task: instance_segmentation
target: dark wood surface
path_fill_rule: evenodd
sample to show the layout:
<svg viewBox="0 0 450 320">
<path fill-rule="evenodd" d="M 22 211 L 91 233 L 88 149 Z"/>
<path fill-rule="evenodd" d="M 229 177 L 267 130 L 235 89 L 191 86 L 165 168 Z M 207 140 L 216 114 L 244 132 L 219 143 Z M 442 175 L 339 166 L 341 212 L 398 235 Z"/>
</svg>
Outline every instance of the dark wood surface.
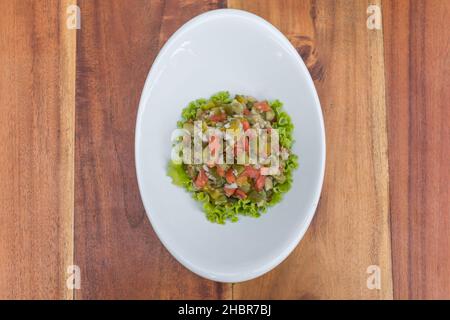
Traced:
<svg viewBox="0 0 450 320">
<path fill-rule="evenodd" d="M 77 53 L 76 138 L 75 173 L 75 262 L 82 270 L 82 288 L 76 292 L 76 299 L 148 298 L 152 299 L 163 298 L 167 299 L 188 297 L 197 299 L 231 298 L 231 286 L 204 280 L 182 267 L 163 247 L 150 226 L 141 201 L 137 184 L 134 163 L 134 133 L 137 109 L 144 82 L 152 62 L 165 38 L 180 25 L 204 10 L 216 7 L 202 3 L 143 1 L 99 1 L 86 0 L 78 2 L 82 13 L 82 27 L 78 34 Z"/>
<path fill-rule="evenodd" d="M 58 0 L 46 1 L 39 5 L 35 0 L 23 1 L 0 1 L 0 220 L 0 299 L 47 299 L 72 299 L 72 291 L 66 289 L 66 270 L 73 260 L 73 147 L 74 129 L 73 125 L 75 68 L 74 57 L 75 33 L 69 33 L 63 28 L 65 21 L 62 15 L 68 2 Z"/>
<path fill-rule="evenodd" d="M 382 31 L 370 30 L 366 27 L 368 1 L 285 1 L 281 3 L 274 1 L 252 1 L 234 0 L 227 2 L 234 7 L 251 11 L 269 20 L 289 37 L 306 62 L 314 80 L 320 98 L 325 121 L 327 141 L 327 158 L 325 179 L 320 203 L 312 224 L 301 243 L 285 262 L 271 272 L 255 280 L 235 285 L 233 292 L 236 298 L 255 298 L 259 299 L 276 298 L 295 299 L 310 298 L 314 299 L 347 298 L 392 299 L 392 279 L 389 220 L 388 170 L 384 68 L 383 36 Z M 366 283 L 368 275 L 365 270 L 372 265 L 378 265 L 381 272 L 381 290 L 368 290 Z"/>
<path fill-rule="evenodd" d="M 305 0 L 259 1 L 70 0 L 0 1 L 0 99 L 1 104 L 0 129 L 0 298 L 124 299 L 212 299 L 265 298 L 316 299 L 339 298 L 367 299 L 450 298 L 450 210 L 449 206 L 450 154 L 450 29 L 448 25 L 450 0 L 350 1 Z M 327 134 L 327 171 L 321 200 L 314 221 L 302 242 L 289 258 L 278 267 L 260 278 L 240 284 L 220 284 L 197 277 L 175 261 L 157 239 L 145 214 L 138 191 L 134 166 L 134 129 L 137 107 L 143 85 L 154 58 L 168 37 L 185 22 L 199 13 L 221 7 L 242 8 L 264 17 L 285 33 L 305 60 L 315 82 L 323 108 Z M 383 17 L 383 30 L 368 30 L 366 26 L 368 4 L 381 5 Z M 69 30 L 65 27 L 66 7 L 75 3 L 81 8 L 81 30 Z M 370 264 L 381 266 L 382 290 L 368 290 L 366 269 Z M 66 288 L 67 267 L 73 263 L 81 267 L 81 290 Z"/>
<path fill-rule="evenodd" d="M 450 12 L 450 1 L 406 1 L 385 1 L 384 8 L 385 46 L 389 135 L 390 186 L 392 233 L 394 296 L 401 299 L 415 299 L 450 298 L 450 124 L 450 29 L 446 26 Z"/>
</svg>

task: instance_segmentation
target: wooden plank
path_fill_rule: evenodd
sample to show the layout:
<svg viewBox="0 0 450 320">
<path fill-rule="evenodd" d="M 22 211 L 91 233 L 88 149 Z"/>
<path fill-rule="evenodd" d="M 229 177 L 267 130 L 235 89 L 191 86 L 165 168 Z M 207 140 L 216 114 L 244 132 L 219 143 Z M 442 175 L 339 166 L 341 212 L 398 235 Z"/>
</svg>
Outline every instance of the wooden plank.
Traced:
<svg viewBox="0 0 450 320">
<path fill-rule="evenodd" d="M 284 263 L 266 275 L 252 281 L 234 285 L 233 296 L 238 299 L 257 298 L 298 299 L 309 298 L 313 299 L 342 298 L 392 299 L 392 276 L 390 242 L 386 110 L 384 96 L 383 36 L 381 31 L 369 30 L 366 26 L 368 1 L 253 1 L 228 0 L 229 6 L 251 11 L 269 20 L 288 36 L 306 61 L 318 90 L 324 114 L 327 138 L 327 169 L 322 196 L 314 221 L 302 242 Z M 378 265 L 381 271 L 381 290 L 368 290 L 367 285 L 367 268 L 371 265 Z M 369 3 L 380 5 L 376 0 Z"/>
<path fill-rule="evenodd" d="M 399 299 L 450 299 L 450 217 L 449 190 L 450 172 L 449 168 L 450 150 L 449 104 L 450 98 L 449 82 L 450 70 L 450 30 L 448 26 L 448 18 L 450 14 L 450 2 L 437 0 L 417 1 L 386 1 L 383 10 L 386 42 L 385 51 L 389 132 L 392 238 L 394 277 L 394 296 Z"/>
<path fill-rule="evenodd" d="M 75 33 L 67 29 L 64 12 L 70 1 L 50 0 L 37 2 L 30 1 L 1 1 L 0 38 L 0 99 L 1 103 L 0 132 L 1 149 L 0 158 L 0 299 L 72 299 L 72 291 L 66 288 L 67 267 L 73 263 L 73 158 L 75 75 L 74 65 L 75 55 Z"/>
<path fill-rule="evenodd" d="M 142 88 L 152 62 L 165 38 L 181 24 L 202 11 L 213 8 L 205 2 L 181 1 L 102 1 L 80 0 L 82 27 L 78 34 L 77 54 L 76 138 L 75 199 L 75 261 L 80 266 L 82 274 L 81 290 L 76 292 L 76 299 L 117 299 L 182 298 L 186 299 L 231 298 L 231 286 L 204 280 L 190 272 L 173 259 L 163 247 L 154 233 L 144 212 L 137 185 L 134 162 L 134 131 L 137 109 Z"/>
</svg>

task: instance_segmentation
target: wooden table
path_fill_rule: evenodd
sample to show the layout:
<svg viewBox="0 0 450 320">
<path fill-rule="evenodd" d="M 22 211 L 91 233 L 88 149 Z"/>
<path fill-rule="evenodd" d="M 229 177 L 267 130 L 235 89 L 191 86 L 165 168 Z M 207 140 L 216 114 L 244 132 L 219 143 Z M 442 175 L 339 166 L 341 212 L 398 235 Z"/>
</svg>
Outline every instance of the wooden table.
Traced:
<svg viewBox="0 0 450 320">
<path fill-rule="evenodd" d="M 448 25 L 450 0 L 407 1 L 369 0 L 214 1 L 66 0 L 0 0 L 0 142 L 0 298 L 111 299 L 187 298 L 192 299 L 332 299 L 450 298 L 450 209 L 449 205 L 450 153 L 450 29 Z M 239 284 L 220 284 L 197 277 L 174 260 L 161 244 L 149 224 L 140 199 L 135 176 L 133 142 L 137 106 L 146 76 L 159 49 L 173 32 L 185 22 L 201 12 L 224 7 L 244 9 L 262 16 L 283 31 L 305 60 L 315 82 L 323 108 L 327 137 L 327 169 L 321 200 L 314 220 L 305 237 L 289 258 L 274 270 L 257 279 Z M 66 27 L 67 8 L 72 3 L 81 8 L 81 30 L 71 30 Z M 367 28 L 369 4 L 381 7 L 384 28 L 380 30 Z M 66 285 L 69 265 L 79 265 L 81 272 L 81 289 L 68 289 Z M 381 274 L 381 288 L 368 289 L 367 280 L 373 270 Z"/>
</svg>

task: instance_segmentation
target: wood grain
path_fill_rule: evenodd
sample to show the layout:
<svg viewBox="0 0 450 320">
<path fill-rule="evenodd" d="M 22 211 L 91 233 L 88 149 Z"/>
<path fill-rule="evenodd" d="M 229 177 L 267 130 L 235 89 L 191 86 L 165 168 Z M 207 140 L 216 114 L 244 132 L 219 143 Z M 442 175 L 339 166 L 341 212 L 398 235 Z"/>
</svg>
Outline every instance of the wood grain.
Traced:
<svg viewBox="0 0 450 320">
<path fill-rule="evenodd" d="M 340 298 L 363 299 L 450 299 L 450 207 L 449 203 L 450 115 L 450 30 L 448 24 L 450 2 L 441 0 L 414 1 L 324 0 L 245 1 L 241 0 L 151 0 L 80 0 L 0 1 L 0 103 L 0 299 L 231 299 L 335 299 Z M 327 165 L 323 193 L 314 221 L 302 242 L 288 259 L 274 270 L 260 278 L 233 286 L 207 281 L 191 273 L 174 260 L 159 242 L 146 217 L 137 187 L 134 165 L 134 129 L 137 107 L 143 85 L 152 61 L 168 37 L 185 22 L 200 12 L 227 6 L 253 12 L 269 20 L 287 36 L 302 56 L 316 84 L 324 113 L 327 137 Z M 367 30 L 366 10 L 369 4 L 383 5 L 383 31 Z M 66 7 L 76 3 L 81 7 L 81 31 L 66 29 Z M 72 291 L 66 288 L 67 267 L 73 264 L 81 266 L 81 290 Z M 367 290 L 368 265 L 381 266 L 382 290 Z"/>
<path fill-rule="evenodd" d="M 392 299 L 392 280 L 389 217 L 388 171 L 384 66 L 383 59 L 383 36 L 381 31 L 367 29 L 366 25 L 368 1 L 248 1 L 228 0 L 229 7 L 246 9 L 267 19 L 288 36 L 306 61 L 318 90 L 324 114 L 327 139 L 327 168 L 321 200 L 314 221 L 302 242 L 286 261 L 274 270 L 260 278 L 234 286 L 233 295 L 236 299 L 259 298 L 294 299 L 335 299 L 346 298 Z M 368 275 L 366 271 L 369 265 L 378 265 L 381 270 L 381 290 L 369 290 L 366 285 Z"/>
<path fill-rule="evenodd" d="M 69 32 L 65 27 L 65 9 L 70 2 L 57 0 L 39 2 L 31 1 L 0 1 L 0 62 L 0 99 L 1 103 L 0 134 L 0 299 L 72 299 L 72 291 L 66 288 L 67 267 L 72 264 L 73 232 L 73 156 L 75 76 L 74 64 L 75 50 L 75 32 Z"/>
<path fill-rule="evenodd" d="M 82 27 L 78 34 L 77 59 L 76 129 L 75 208 L 75 260 L 82 270 L 82 289 L 76 292 L 76 299 L 180 299 L 206 299 L 231 297 L 231 286 L 208 281 L 195 275 L 176 262 L 159 241 L 148 221 L 138 192 L 134 163 L 134 128 L 139 100 L 146 77 L 152 62 L 164 40 L 183 23 L 197 14 L 220 4 L 192 1 L 103 1 L 81 0 L 79 4 L 81 9 Z"/>
<path fill-rule="evenodd" d="M 386 59 L 387 93 L 389 124 L 389 140 L 390 160 L 392 239 L 394 278 L 394 294 L 396 299 L 450 299 L 450 206 L 449 201 L 450 161 L 450 107 L 450 30 L 447 25 L 450 14 L 450 2 L 437 0 L 429 1 L 404 1 L 386 1 L 383 12 L 385 21 Z"/>
</svg>

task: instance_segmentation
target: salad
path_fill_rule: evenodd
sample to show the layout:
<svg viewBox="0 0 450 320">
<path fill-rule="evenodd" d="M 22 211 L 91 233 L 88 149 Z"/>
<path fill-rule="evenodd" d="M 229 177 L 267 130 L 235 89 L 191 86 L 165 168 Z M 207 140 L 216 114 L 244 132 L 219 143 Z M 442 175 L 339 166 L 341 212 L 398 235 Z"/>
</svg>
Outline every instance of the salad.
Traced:
<svg viewBox="0 0 450 320">
<path fill-rule="evenodd" d="M 178 122 L 177 127 L 183 134 L 174 139 L 174 145 L 180 146 L 182 142 L 186 145 L 200 151 L 200 158 L 181 148 L 176 149 L 177 161 L 173 156 L 168 166 L 168 173 L 174 184 L 183 187 L 192 194 L 193 198 L 201 202 L 208 221 L 223 224 L 227 221 L 236 222 L 239 215 L 258 217 L 270 207 L 281 201 L 283 196 L 291 187 L 293 171 L 298 167 L 297 156 L 293 154 L 291 149 L 293 142 L 292 134 L 294 129 L 290 116 L 283 110 L 281 101 L 259 101 L 252 97 L 243 95 L 232 96 L 226 91 L 214 95 L 209 99 L 199 99 L 190 103 L 182 112 L 182 120 Z M 266 139 L 258 139 L 262 134 L 266 135 Z M 216 135 L 206 134 L 212 130 Z"/>
</svg>

